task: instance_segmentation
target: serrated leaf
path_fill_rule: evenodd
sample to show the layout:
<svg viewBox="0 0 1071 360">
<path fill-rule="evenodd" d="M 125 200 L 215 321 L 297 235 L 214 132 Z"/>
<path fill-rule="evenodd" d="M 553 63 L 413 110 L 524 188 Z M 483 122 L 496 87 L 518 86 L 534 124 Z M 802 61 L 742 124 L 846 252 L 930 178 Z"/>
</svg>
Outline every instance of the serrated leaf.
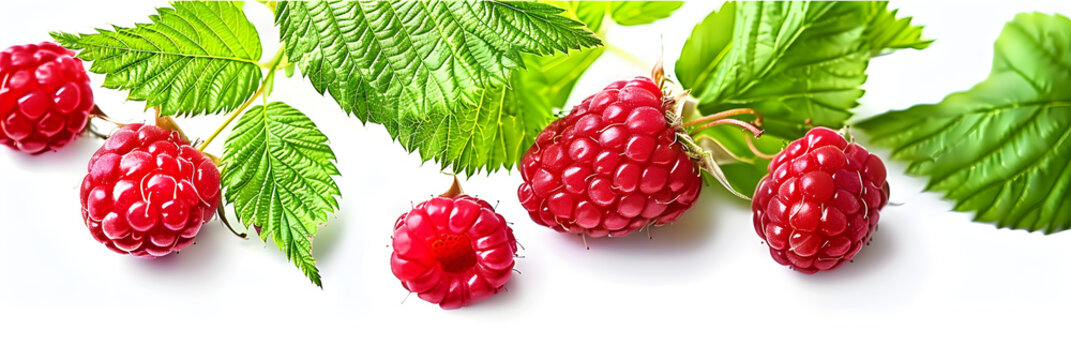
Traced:
<svg viewBox="0 0 1071 360">
<path fill-rule="evenodd" d="M 418 151 L 424 161 L 435 160 L 444 168 L 471 176 L 480 171 L 491 172 L 500 168 L 510 169 L 529 147 L 538 133 L 555 118 L 555 113 L 563 107 L 578 79 L 603 52 L 602 47 L 548 56 L 522 55 L 527 69 L 514 71 L 508 86 L 498 86 L 479 91 L 475 104 L 446 115 L 404 121 L 397 127 L 388 127 L 388 131 L 409 151 Z M 606 4 L 597 2 L 560 2 L 548 2 L 565 10 L 565 15 L 585 22 L 592 31 L 599 32 L 607 10 Z"/>
<path fill-rule="evenodd" d="M 274 102 L 265 106 L 255 105 L 241 117 L 224 145 L 222 181 L 227 202 L 232 203 L 239 218 L 246 227 L 258 227 L 262 238 L 272 240 L 280 250 L 318 286 L 322 286 L 312 253 L 312 240 L 319 228 L 339 206 L 337 201 L 340 191 L 332 176 L 340 175 L 335 163 L 335 156 L 329 146 L 327 137 L 321 133 L 310 119 L 299 111 L 283 103 Z"/>
<path fill-rule="evenodd" d="M 929 42 L 920 40 L 921 28 L 910 24 L 910 19 L 897 19 L 884 2 L 734 2 L 713 13 L 697 26 L 682 50 L 675 71 L 682 84 L 698 99 L 698 111 L 704 115 L 735 108 L 752 108 L 763 114 L 765 135 L 755 143 L 763 152 L 774 153 L 789 139 L 800 138 L 811 126 L 842 127 L 849 118 L 863 92 L 860 87 L 866 79 L 865 71 L 870 58 L 886 50 L 909 47 L 924 48 Z M 700 132 L 696 138 L 718 141 L 737 159 L 755 169 L 736 172 L 744 176 L 730 177 L 734 188 L 741 192 L 752 193 L 768 162 L 751 152 L 745 142 L 745 134 L 737 130 L 714 127 Z"/>
<path fill-rule="evenodd" d="M 437 1 L 316 1 L 312 2 L 283 2 L 278 5 L 276 16 L 289 59 L 296 62 L 318 91 L 330 93 L 345 111 L 357 114 L 363 121 L 382 123 L 389 128 L 406 125 L 395 123 L 409 119 L 451 113 L 461 105 L 475 103 L 481 90 L 506 84 L 513 70 L 522 67 L 521 53 L 548 54 L 599 45 L 600 41 L 575 21 L 559 15 L 561 9 L 548 5 L 528 2 L 474 1 L 441 2 Z"/>
<path fill-rule="evenodd" d="M 194 115 L 219 113 L 236 109 L 255 91 L 261 78 L 261 71 L 257 62 L 261 56 L 261 47 L 258 33 L 237 4 L 229 2 L 175 2 L 172 8 L 160 8 L 157 15 L 150 16 L 150 24 L 137 24 L 134 28 L 115 27 L 111 30 L 99 29 L 93 34 L 52 33 L 52 37 L 64 47 L 81 50 L 77 57 L 93 63 L 89 71 L 105 74 L 104 87 L 129 91 L 129 99 L 146 102 L 147 107 L 160 106 L 162 115 Z"/>
<path fill-rule="evenodd" d="M 885 51 L 910 48 L 921 50 L 929 46 L 934 40 L 923 40 L 922 35 L 923 27 L 911 23 L 912 17 L 897 18 L 898 9 L 887 10 L 887 2 L 869 2 L 870 12 L 870 23 L 867 29 L 865 41 L 873 54 L 877 54 Z"/>
<path fill-rule="evenodd" d="M 967 91 L 951 94 L 939 104 L 917 106 L 876 116 L 854 125 L 870 134 L 872 144 L 893 149 L 892 158 L 908 163 L 908 174 L 928 177 L 927 190 L 941 193 L 956 203 L 955 210 L 975 213 L 975 221 L 994 223 L 998 226 L 1050 233 L 1071 229 L 1071 113 L 1071 20 L 1062 15 L 1023 13 L 1006 25 L 996 42 L 992 71 L 988 78 Z"/>
<path fill-rule="evenodd" d="M 672 13 L 681 7 L 685 3 L 682 1 L 612 1 L 607 5 L 610 7 L 609 12 L 612 18 L 616 23 L 627 26 L 641 25 L 648 24 L 661 19 L 669 17 Z"/>
</svg>

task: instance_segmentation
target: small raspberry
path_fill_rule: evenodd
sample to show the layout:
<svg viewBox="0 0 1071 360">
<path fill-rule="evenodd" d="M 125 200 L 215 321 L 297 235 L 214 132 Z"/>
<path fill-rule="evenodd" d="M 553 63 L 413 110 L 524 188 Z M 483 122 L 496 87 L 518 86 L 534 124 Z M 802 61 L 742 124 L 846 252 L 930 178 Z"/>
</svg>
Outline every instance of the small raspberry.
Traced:
<svg viewBox="0 0 1071 360">
<path fill-rule="evenodd" d="M 220 201 L 220 175 L 214 162 L 195 149 L 177 132 L 151 125 L 129 124 L 116 131 L 90 159 L 88 167 L 89 172 L 82 182 L 81 191 L 82 215 L 92 235 L 99 241 L 118 253 L 138 256 L 159 257 L 178 251 L 191 244 L 203 224 L 211 219 Z"/>
<path fill-rule="evenodd" d="M 775 261 L 807 274 L 832 269 L 850 260 L 869 242 L 878 222 L 880 210 L 887 204 L 890 188 L 886 180 L 886 169 L 881 159 L 855 143 L 850 144 L 839 134 L 827 128 L 818 127 L 810 130 L 805 136 L 791 143 L 769 163 L 769 173 L 759 183 L 752 201 L 753 221 L 756 232 L 765 240 Z"/>
<path fill-rule="evenodd" d="M 645 76 L 628 81 L 616 81 L 573 108 L 569 115 L 554 122 L 539 134 L 535 142 L 522 158 L 520 168 L 523 181 L 518 190 L 519 200 L 536 223 L 567 233 L 583 233 L 593 237 L 624 236 L 650 224 L 661 225 L 673 222 L 696 201 L 702 185 L 699 167 L 677 140 L 679 127 L 670 125 L 660 87 Z"/>
<path fill-rule="evenodd" d="M 37 45 L 12 46 L 0 53 L 0 142 L 21 152 L 37 154 L 62 147 L 84 131 L 87 125 L 90 113 L 94 105 L 92 92 L 87 74 L 80 60 L 74 57 L 74 53 L 54 43 L 45 42 Z"/>
<path fill-rule="evenodd" d="M 408 212 L 401 215 L 395 225 L 391 263 L 392 271 L 406 289 L 419 295 L 421 299 L 438 304 L 444 309 L 455 309 L 481 301 L 499 292 L 510 278 L 517 246 L 512 230 L 502 216 L 495 212 L 492 206 L 485 201 L 468 196 L 445 194 L 421 203 Z"/>
</svg>

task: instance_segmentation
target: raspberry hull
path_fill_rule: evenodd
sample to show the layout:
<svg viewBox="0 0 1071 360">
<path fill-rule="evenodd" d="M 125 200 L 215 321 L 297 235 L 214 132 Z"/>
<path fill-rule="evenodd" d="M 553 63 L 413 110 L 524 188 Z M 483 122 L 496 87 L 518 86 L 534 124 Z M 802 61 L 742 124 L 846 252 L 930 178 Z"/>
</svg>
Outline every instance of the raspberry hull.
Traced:
<svg viewBox="0 0 1071 360">
<path fill-rule="evenodd" d="M 149 257 L 160 257 L 176 252 L 191 244 L 203 224 L 211 219 L 220 201 L 220 175 L 215 163 L 193 148 L 176 132 L 150 125 L 132 124 L 119 129 L 90 159 L 87 175 L 82 182 L 81 191 L 82 216 L 93 237 L 117 253 Z"/>
<path fill-rule="evenodd" d="M 38 45 L 13 46 L 0 53 L 0 142 L 23 153 L 37 154 L 62 147 L 79 135 L 87 126 L 89 115 L 93 107 L 93 96 L 88 77 L 80 59 L 74 58 L 74 53 L 53 43 L 45 42 Z"/>
<path fill-rule="evenodd" d="M 756 232 L 767 242 L 773 260 L 807 274 L 833 269 L 850 260 L 869 242 L 878 222 L 880 210 L 887 204 L 889 193 L 885 166 L 878 157 L 857 144 L 849 143 L 839 134 L 827 128 L 813 128 L 802 138 L 791 142 L 769 165 L 769 173 L 760 182 L 753 198 L 753 220 Z"/>
<path fill-rule="evenodd" d="M 615 82 L 585 100 L 573 109 L 569 115 L 554 122 L 544 129 L 521 160 L 521 174 L 524 181 L 518 189 L 518 197 L 534 222 L 562 232 L 598 237 L 627 235 L 650 224 L 661 225 L 673 222 L 692 206 L 698 196 L 702 183 L 698 166 L 677 141 L 678 128 L 669 125 L 659 87 L 648 78 L 638 77 L 632 80 Z"/>
<path fill-rule="evenodd" d="M 399 217 L 395 225 L 391 263 L 392 271 L 406 289 L 417 294 L 422 299 L 439 305 L 444 309 L 454 309 L 470 305 L 488 298 L 501 290 L 510 278 L 517 246 L 513 233 L 504 218 L 495 212 L 492 206 L 485 201 L 464 195 L 453 197 L 439 196 L 420 204 Z"/>
</svg>

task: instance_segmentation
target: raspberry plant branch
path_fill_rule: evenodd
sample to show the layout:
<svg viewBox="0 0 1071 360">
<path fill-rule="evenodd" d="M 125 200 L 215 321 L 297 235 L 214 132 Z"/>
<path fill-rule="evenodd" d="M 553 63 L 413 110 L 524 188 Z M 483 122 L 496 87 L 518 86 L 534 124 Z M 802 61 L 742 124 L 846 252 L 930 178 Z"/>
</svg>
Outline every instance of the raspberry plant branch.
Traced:
<svg viewBox="0 0 1071 360">
<path fill-rule="evenodd" d="M 283 47 L 279 49 L 268 64 L 267 73 L 264 79 L 261 83 L 256 92 L 252 95 L 235 110 L 197 149 L 203 152 L 212 141 L 220 134 L 262 94 L 264 94 L 266 89 L 273 84 L 275 72 L 279 69 L 279 65 L 284 57 Z"/>
</svg>

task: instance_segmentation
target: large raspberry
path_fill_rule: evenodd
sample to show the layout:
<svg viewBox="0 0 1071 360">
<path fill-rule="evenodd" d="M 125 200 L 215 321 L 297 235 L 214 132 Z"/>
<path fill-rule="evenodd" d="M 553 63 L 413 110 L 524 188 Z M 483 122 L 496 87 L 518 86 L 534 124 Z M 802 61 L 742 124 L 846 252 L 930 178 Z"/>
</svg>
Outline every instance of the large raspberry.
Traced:
<svg viewBox="0 0 1071 360">
<path fill-rule="evenodd" d="M 887 204 L 889 193 L 885 167 L 881 159 L 855 143 L 850 144 L 839 134 L 829 129 L 820 127 L 810 130 L 806 136 L 791 143 L 769 163 L 769 173 L 760 181 L 753 198 L 752 208 L 755 230 L 768 244 L 772 257 L 779 263 L 808 274 L 832 269 L 850 260 L 869 242 L 878 222 L 880 210 Z"/>
<path fill-rule="evenodd" d="M 179 133 L 151 125 L 131 124 L 117 130 L 89 161 L 88 174 L 81 185 L 81 200 L 83 217 L 92 235 L 109 248 L 119 253 L 153 257 L 164 256 L 190 245 L 204 223 L 211 219 L 220 201 L 220 175 L 214 162 L 192 147 Z"/>
<path fill-rule="evenodd" d="M 399 217 L 395 225 L 391 266 L 393 272 L 407 290 L 418 293 L 419 297 L 429 302 L 438 304 L 444 309 L 455 309 L 481 301 L 499 292 L 510 278 L 517 246 L 513 233 L 504 218 L 495 212 L 492 206 L 485 201 L 464 195 L 445 195 L 433 198 L 420 204 Z"/>
<path fill-rule="evenodd" d="M 62 147 L 81 134 L 86 127 L 93 105 L 93 96 L 88 77 L 80 59 L 74 58 L 74 53 L 56 44 L 45 42 L 38 45 L 13 46 L 0 53 L 0 142 L 22 152 L 36 154 Z"/>
<path fill-rule="evenodd" d="M 679 126 L 671 126 L 659 86 L 646 77 L 638 77 L 629 81 L 617 81 L 583 101 L 566 116 L 550 124 L 536 139 L 521 161 L 521 174 L 524 181 L 518 189 L 519 199 L 534 221 L 562 232 L 587 234 L 594 237 L 626 235 L 650 224 L 661 225 L 673 222 L 695 202 L 702 185 L 699 167 L 677 140 Z"/>
</svg>

